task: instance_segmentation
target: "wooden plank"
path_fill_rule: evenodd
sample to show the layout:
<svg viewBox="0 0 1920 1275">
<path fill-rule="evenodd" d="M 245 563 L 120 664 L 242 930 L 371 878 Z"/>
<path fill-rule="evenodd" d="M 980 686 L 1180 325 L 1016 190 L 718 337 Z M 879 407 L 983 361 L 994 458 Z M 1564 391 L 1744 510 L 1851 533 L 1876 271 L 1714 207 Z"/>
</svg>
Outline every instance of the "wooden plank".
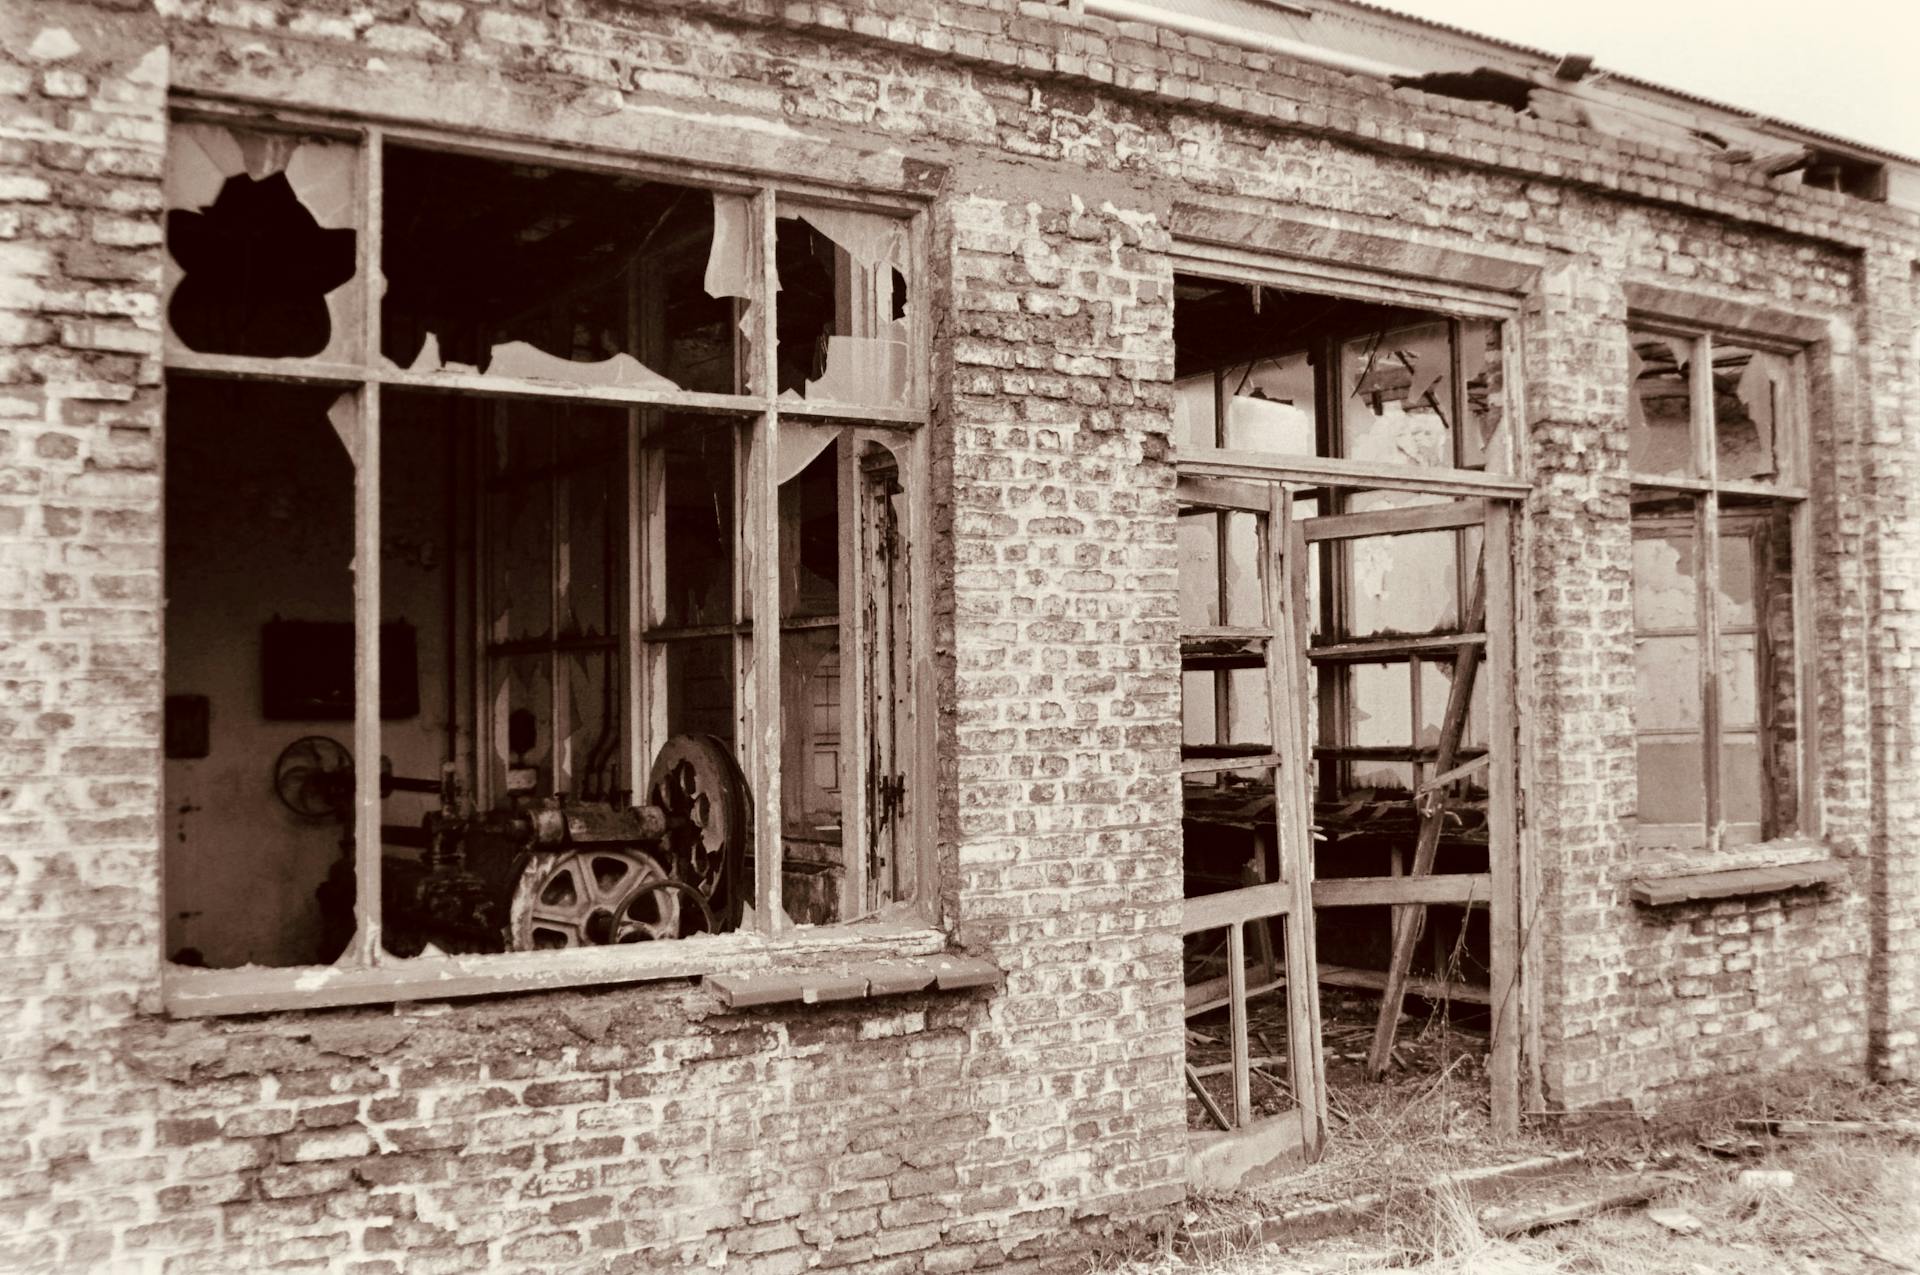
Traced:
<svg viewBox="0 0 1920 1275">
<path fill-rule="evenodd" d="M 1441 751 L 1436 747 L 1409 747 L 1334 745 L 1315 745 L 1312 751 L 1315 757 L 1339 760 L 1418 762 L 1435 762 Z M 1486 750 L 1474 748 L 1460 748 L 1455 751 L 1455 757 L 1472 758 L 1484 755 Z"/>
<path fill-rule="evenodd" d="M 301 384 L 336 384 L 344 387 L 362 384 L 369 378 L 359 364 L 327 361 L 202 353 L 180 344 L 169 329 L 164 355 L 165 366 L 172 371 L 185 371 L 234 378 Z"/>
<path fill-rule="evenodd" d="M 1555 1193 L 1541 1200 L 1485 1208 L 1479 1214 L 1479 1223 L 1490 1234 L 1501 1237 L 1511 1237 L 1547 1227 L 1591 1217 L 1607 1211 L 1643 1204 L 1674 1185 L 1674 1178 L 1634 1175 L 1608 1181 L 1580 1190 L 1578 1194 Z"/>
<path fill-rule="evenodd" d="M 1224 1007 L 1228 1002 L 1228 975 L 1221 976 L 1190 985 L 1185 990 L 1185 1016 L 1190 1018 Z M 1283 976 L 1247 986 L 1245 996 L 1249 1000 L 1289 986 L 1289 980 Z"/>
<path fill-rule="evenodd" d="M 1531 486 L 1523 480 L 1475 471 L 1441 467 L 1375 463 L 1328 457 L 1285 456 L 1220 450 L 1177 454 L 1176 461 L 1180 472 L 1198 477 L 1268 481 L 1324 486 L 1415 491 L 1432 494 L 1509 499 L 1525 498 Z"/>
<path fill-rule="evenodd" d="M 1517 1136 L 1520 1123 L 1520 936 L 1515 767 L 1512 752 L 1517 731 L 1514 648 L 1513 528 L 1518 514 L 1510 507 L 1490 508 L 1481 555 L 1485 575 L 1488 642 L 1486 656 L 1489 754 L 1487 758 L 1489 906 L 1489 972 L 1493 1009 L 1488 1066 L 1492 1122 L 1496 1138 Z"/>
<path fill-rule="evenodd" d="M 1491 762 L 1491 755 L 1483 755 L 1456 766 L 1420 785 L 1416 792 L 1417 796 L 1439 791 L 1450 785 L 1489 767 Z"/>
<path fill-rule="evenodd" d="M 1283 759 L 1278 753 L 1264 753 L 1249 756 L 1239 755 L 1221 758 L 1205 758 L 1183 759 L 1180 767 L 1182 775 L 1218 774 L 1246 769 L 1273 768 L 1282 765 Z"/>
<path fill-rule="evenodd" d="M 1405 987 L 1424 910 L 1408 913 L 1411 918 L 1395 933 L 1388 968 L 1389 979 L 1383 998 L 1367 1063 L 1367 1075 L 1376 1080 L 1384 1077 L 1389 1068 Z M 1457 651 L 1447 705 L 1440 730 L 1435 766 L 1441 773 L 1452 768 L 1468 720 L 1474 683 L 1481 660 L 1480 646 L 1464 644 Z M 1410 872 L 1414 876 L 1431 875 L 1444 820 L 1444 794 L 1432 794 L 1422 815 Z M 1482 561 L 1468 609 L 1468 629 L 1480 629 L 1486 618 L 1484 547 L 1483 541 Z"/>
<path fill-rule="evenodd" d="M 1633 902 L 1647 906 L 1664 906 L 1684 902 L 1826 887 L 1847 880 L 1847 869 L 1843 863 L 1829 860 L 1807 863 L 1635 878 L 1629 884 L 1629 896 Z"/>
<path fill-rule="evenodd" d="M 1302 520 L 1302 527 L 1307 544 L 1364 537 L 1395 535 L 1426 531 L 1455 529 L 1482 525 L 1484 518 L 1484 501 L 1458 500 L 1446 503 L 1322 516 Z"/>
<path fill-rule="evenodd" d="M 1181 933 L 1188 934 L 1240 924 L 1247 921 L 1288 914 L 1292 906 L 1292 886 L 1286 881 L 1185 899 Z"/>
<path fill-rule="evenodd" d="M 1181 472 L 1177 478 L 1176 499 L 1182 509 L 1236 511 L 1263 513 L 1268 508 L 1267 484 L 1247 480 L 1212 478 Z"/>
<path fill-rule="evenodd" d="M 1320 878 L 1313 883 L 1312 898 L 1314 908 L 1379 905 L 1478 904 L 1483 906 L 1489 903 L 1493 886 L 1491 874 L 1477 873 L 1353 878 Z"/>
<path fill-rule="evenodd" d="M 1737 1128 L 1776 1137 L 1799 1138 L 1833 1136 L 1881 1136 L 1905 1139 L 1920 1139 L 1920 1120 L 1908 1119 L 1872 1120 L 1756 1119 L 1741 1119 L 1734 1122 Z"/>
<path fill-rule="evenodd" d="M 1448 1001 L 1467 1004 L 1489 1004 L 1491 1000 L 1489 988 L 1478 985 L 1423 976 L 1408 976 L 1405 985 L 1406 993 L 1438 1003 Z M 1322 964 L 1317 978 L 1321 984 L 1355 990 L 1385 991 L 1388 979 L 1386 971 Z"/>
<path fill-rule="evenodd" d="M 1232 1126 L 1214 1098 L 1205 1088 L 1198 1071 L 1192 1064 L 1186 1064 L 1184 1069 L 1188 1087 L 1193 1092 L 1205 1112 L 1219 1130 L 1225 1131 L 1230 1130 Z"/>
<path fill-rule="evenodd" d="M 1308 650 L 1308 658 L 1317 664 L 1327 662 L 1383 662 L 1408 659 L 1416 655 L 1454 651 L 1465 645 L 1484 645 L 1487 639 L 1485 632 L 1379 637 L 1314 646 Z"/>
<path fill-rule="evenodd" d="M 1309 664 L 1303 654 L 1308 644 L 1309 620 L 1306 609 L 1309 557 L 1300 522 L 1293 517 L 1292 497 L 1283 492 L 1277 545 L 1282 557 L 1273 577 L 1280 587 L 1277 632 L 1284 635 L 1278 671 L 1285 674 L 1289 708 L 1276 722 L 1275 739 L 1290 739 L 1294 763 L 1276 778 L 1288 781 L 1294 814 L 1285 826 L 1291 836 L 1282 842 L 1282 876 L 1293 888 L 1290 915 L 1284 926 L 1286 970 L 1294 976 L 1288 994 L 1290 1076 L 1299 1110 L 1302 1147 L 1307 1157 L 1317 1157 L 1324 1140 L 1327 1104 L 1317 968 L 1316 933 L 1310 896 L 1314 878 L 1314 843 L 1310 825 L 1313 803 L 1308 771 L 1312 754 L 1309 733 Z"/>
<path fill-rule="evenodd" d="M 1229 1036 L 1232 1065 L 1232 1083 L 1235 1127 L 1245 1127 L 1252 1122 L 1251 1086 L 1248 1065 L 1250 1052 L 1248 1036 L 1244 928 L 1243 923 L 1233 923 L 1227 930 Z"/>
</svg>

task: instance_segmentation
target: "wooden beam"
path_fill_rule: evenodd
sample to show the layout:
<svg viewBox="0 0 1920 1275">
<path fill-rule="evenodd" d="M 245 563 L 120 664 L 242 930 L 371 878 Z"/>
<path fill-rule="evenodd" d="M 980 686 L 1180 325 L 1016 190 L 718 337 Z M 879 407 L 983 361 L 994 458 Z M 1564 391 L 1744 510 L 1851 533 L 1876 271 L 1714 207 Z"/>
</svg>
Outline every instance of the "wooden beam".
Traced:
<svg viewBox="0 0 1920 1275">
<path fill-rule="evenodd" d="M 355 642 L 354 799 L 355 938 L 348 958 L 361 965 L 374 966 L 381 958 L 381 835 L 380 759 L 382 755 L 381 672 L 382 565 L 381 394 L 375 386 L 362 385 L 357 392 L 357 437 L 354 451 L 355 549 L 352 563 Z M 378 130 L 370 130 L 359 152 L 361 192 L 358 274 L 363 311 L 359 317 L 361 346 L 356 355 L 369 363 L 378 359 L 380 334 L 380 290 L 372 283 L 380 274 L 384 142 Z"/>
<path fill-rule="evenodd" d="M 1247 921 L 1289 914 L 1292 904 L 1290 883 L 1279 882 L 1185 899 L 1181 933 L 1187 934 L 1239 925 Z"/>
<path fill-rule="evenodd" d="M 1259 453 L 1212 451 L 1177 455 L 1177 467 L 1183 476 L 1267 481 L 1324 486 L 1413 491 L 1432 494 L 1510 499 L 1523 499 L 1532 489 L 1527 481 L 1473 470 L 1364 462 L 1332 457 L 1281 456 Z"/>
<path fill-rule="evenodd" d="M 1227 928 L 1229 1030 L 1235 1127 L 1245 1127 L 1252 1122 L 1251 1088 L 1248 1061 L 1250 1054 L 1247 1015 L 1247 990 L 1243 923 L 1235 922 Z"/>
<path fill-rule="evenodd" d="M 1282 765 L 1284 759 L 1277 752 L 1249 756 L 1185 759 L 1181 762 L 1181 775 L 1215 774 L 1245 769 L 1272 768 Z"/>
<path fill-rule="evenodd" d="M 1304 536 L 1308 544 L 1365 537 L 1405 534 L 1426 531 L 1456 529 L 1482 525 L 1484 518 L 1484 501 L 1458 500 L 1446 503 L 1323 516 L 1301 520 Z"/>
<path fill-rule="evenodd" d="M 1268 506 L 1267 483 L 1234 479 L 1210 478 L 1183 472 L 1177 477 L 1176 498 L 1182 509 L 1264 513 Z"/>
<path fill-rule="evenodd" d="M 1491 874 L 1474 873 L 1353 878 L 1322 878 L 1313 883 L 1312 901 L 1315 908 L 1384 905 L 1438 904 L 1487 905 L 1493 892 Z"/>
<path fill-rule="evenodd" d="M 1367 1075 L 1376 1080 L 1384 1077 L 1389 1066 L 1408 974 L 1425 911 L 1402 913 L 1409 918 L 1395 933 L 1388 968 L 1388 979 L 1367 1063 Z M 1468 721 L 1474 684 L 1481 661 L 1481 645 L 1464 643 L 1457 649 L 1447 705 L 1441 726 L 1435 768 L 1442 772 L 1452 768 Z M 1422 816 L 1409 875 L 1418 877 L 1432 874 L 1444 820 L 1444 794 L 1433 794 Z M 1479 629 L 1485 624 L 1485 545 L 1483 540 L 1482 561 L 1468 609 L 1468 629 Z"/>
<path fill-rule="evenodd" d="M 1466 645 L 1484 645 L 1487 635 L 1483 632 L 1412 636 L 1387 636 L 1326 644 L 1310 648 L 1307 655 L 1314 663 L 1333 662 L 1376 662 L 1401 661 L 1423 654 L 1453 652 Z"/>
<path fill-rule="evenodd" d="M 1492 1123 L 1496 1138 L 1517 1136 L 1520 1123 L 1520 993 L 1521 961 L 1516 776 L 1513 755 L 1518 722 L 1515 698 L 1513 551 L 1516 512 L 1510 507 L 1490 508 L 1481 554 L 1486 585 L 1488 745 L 1487 763 L 1490 981 L 1493 1009 L 1488 1067 Z"/>
</svg>

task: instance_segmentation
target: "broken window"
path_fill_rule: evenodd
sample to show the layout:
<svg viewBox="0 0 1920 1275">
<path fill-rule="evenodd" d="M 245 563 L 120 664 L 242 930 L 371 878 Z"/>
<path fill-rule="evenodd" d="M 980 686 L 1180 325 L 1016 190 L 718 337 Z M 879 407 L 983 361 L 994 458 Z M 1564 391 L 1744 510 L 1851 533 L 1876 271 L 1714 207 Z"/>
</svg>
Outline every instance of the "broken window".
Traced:
<svg viewBox="0 0 1920 1275">
<path fill-rule="evenodd" d="M 1378 464 L 1510 472 L 1512 463 L 1507 433 L 1500 324 L 1491 320 L 1445 316 L 1422 310 L 1180 275 L 1176 279 L 1175 440 L 1186 449 L 1333 457 Z"/>
<path fill-rule="evenodd" d="M 168 525 L 168 951 L 179 964 L 362 967 L 782 929 L 919 906 L 920 754 L 913 524 L 922 474 L 908 288 L 914 222 L 894 210 L 773 211 L 774 191 L 713 191 L 652 175 L 181 122 L 170 139 Z M 357 262 L 377 207 L 383 291 L 369 314 Z M 335 970 L 281 989 L 327 995 Z M 836 403 L 831 426 L 806 417 L 814 399 Z M 782 368 L 766 385 L 758 350 Z"/>
<path fill-rule="evenodd" d="M 1796 528 L 1804 517 L 1804 490 L 1796 486 L 1795 361 L 1790 354 L 1702 335 L 1645 330 L 1632 334 L 1629 436 L 1635 518 L 1633 576 L 1639 840 L 1650 848 L 1711 849 L 1802 832 L 1806 756 L 1804 689 L 1795 652 L 1804 649 L 1794 555 Z"/>
</svg>

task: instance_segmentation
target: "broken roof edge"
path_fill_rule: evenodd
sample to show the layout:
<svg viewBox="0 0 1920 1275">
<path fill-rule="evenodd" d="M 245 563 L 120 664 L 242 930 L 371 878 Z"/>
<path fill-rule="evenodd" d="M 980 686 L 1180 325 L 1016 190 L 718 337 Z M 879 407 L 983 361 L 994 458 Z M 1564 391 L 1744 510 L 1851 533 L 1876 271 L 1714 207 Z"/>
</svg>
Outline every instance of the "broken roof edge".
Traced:
<svg viewBox="0 0 1920 1275">
<path fill-rule="evenodd" d="M 1465 68 L 1453 66 L 1403 64 L 1344 50 L 1301 34 L 1280 29 L 1237 31 L 1225 22 L 1196 16 L 1173 0 L 1070 0 L 1072 7 L 1115 20 L 1156 24 L 1211 40 L 1295 55 L 1341 71 L 1383 78 Z M 1710 110 L 1728 125 L 1769 133 L 1786 142 L 1846 152 L 1855 157 L 1900 165 L 1920 176 L 1920 159 L 1644 79 L 1596 64 L 1582 79 L 1592 87 L 1622 90 L 1623 98 L 1662 99 L 1670 106 Z M 1272 11 L 1276 22 L 1326 15 L 1364 23 L 1369 19 L 1381 27 L 1401 26 L 1442 33 L 1513 61 L 1517 54 L 1529 69 L 1550 78 L 1563 55 L 1363 0 L 1239 0 L 1246 7 Z"/>
<path fill-rule="evenodd" d="M 1805 125 L 1690 92 L 1596 63 L 1585 77 L 1593 84 L 1621 84 L 1699 108 L 1711 109 L 1748 129 L 1775 129 L 1787 135 L 1782 140 L 1831 146 L 1920 170 L 1920 158 Z M 1549 72 L 1574 50 L 1554 54 L 1547 50 L 1442 21 L 1363 0 L 1301 0 L 1284 4 L 1279 0 L 1247 0 L 1250 4 L 1287 13 L 1299 13 L 1317 4 L 1378 15 L 1384 19 L 1440 31 L 1513 54 L 1519 54 Z"/>
</svg>

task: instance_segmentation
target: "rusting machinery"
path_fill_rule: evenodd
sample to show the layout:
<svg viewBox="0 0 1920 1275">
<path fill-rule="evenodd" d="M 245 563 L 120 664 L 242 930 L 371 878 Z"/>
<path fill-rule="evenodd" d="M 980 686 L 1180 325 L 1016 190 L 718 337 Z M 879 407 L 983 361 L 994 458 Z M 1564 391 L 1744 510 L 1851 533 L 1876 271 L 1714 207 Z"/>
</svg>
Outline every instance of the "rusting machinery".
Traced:
<svg viewBox="0 0 1920 1275">
<path fill-rule="evenodd" d="M 745 779 L 726 744 L 705 734 L 669 737 L 652 764 L 643 806 L 530 794 L 527 783 L 508 782 L 512 793 L 499 809 L 474 811 L 451 764 L 439 780 L 395 777 L 383 758 L 381 792 L 437 793 L 440 805 L 417 826 L 383 824 L 381 890 L 386 948 L 405 957 L 433 948 L 448 953 L 519 951 L 660 940 L 735 929 L 742 919 L 751 835 L 750 804 Z M 338 818 L 343 824 L 343 860 L 320 890 L 322 910 L 340 948 L 352 932 L 352 759 L 345 748 L 327 737 L 310 736 L 287 747 L 276 766 L 275 787 L 285 805 L 307 818 Z"/>
</svg>

